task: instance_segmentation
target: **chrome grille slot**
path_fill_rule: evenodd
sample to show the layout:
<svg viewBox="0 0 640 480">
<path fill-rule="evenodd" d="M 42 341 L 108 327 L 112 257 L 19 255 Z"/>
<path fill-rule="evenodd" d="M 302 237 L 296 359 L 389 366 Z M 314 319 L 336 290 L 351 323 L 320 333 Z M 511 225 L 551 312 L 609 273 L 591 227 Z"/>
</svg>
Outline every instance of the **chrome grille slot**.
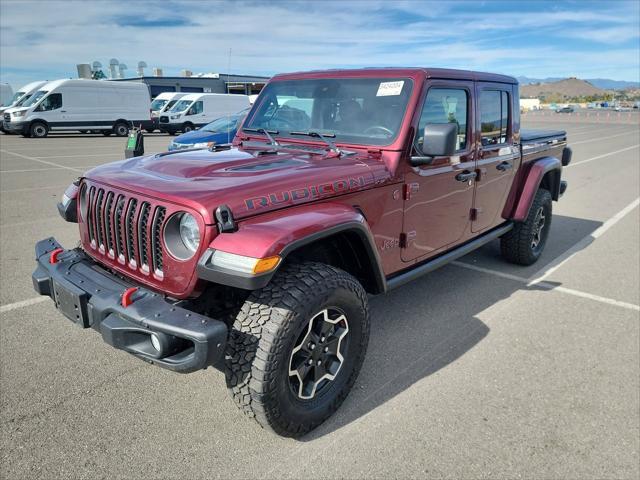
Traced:
<svg viewBox="0 0 640 480">
<path fill-rule="evenodd" d="M 152 254 L 153 270 L 156 275 L 162 276 L 163 272 L 163 256 L 161 238 L 161 230 L 166 214 L 166 208 L 158 206 L 155 210 L 152 222 L 151 245 Z"/>
<path fill-rule="evenodd" d="M 134 240 L 134 231 L 135 214 L 137 206 L 137 199 L 130 199 L 127 209 L 125 222 L 126 242 L 126 248 L 128 260 L 130 265 L 135 268 L 137 264 L 135 243 Z"/>
<path fill-rule="evenodd" d="M 140 260 L 140 265 L 142 269 L 148 272 L 149 268 L 148 241 L 149 239 L 148 232 L 149 216 L 151 208 L 150 204 L 147 202 L 142 202 L 138 224 L 138 244 Z"/>
<path fill-rule="evenodd" d="M 106 196 L 104 212 L 105 212 L 104 218 L 105 232 L 106 249 L 109 255 L 113 258 L 115 258 L 115 248 L 113 238 L 113 220 L 112 211 L 114 196 L 113 192 L 109 191 Z"/>
<path fill-rule="evenodd" d="M 103 213 L 102 209 L 103 205 L 104 189 L 98 189 L 96 197 L 96 202 L 94 210 L 95 229 L 96 235 L 96 240 L 98 248 L 102 251 L 104 251 L 103 221 Z"/>
<path fill-rule="evenodd" d="M 95 187 L 91 187 L 89 190 L 87 206 L 87 216 L 88 234 L 90 242 L 92 247 L 95 248 L 96 244 L 95 233 L 95 223 L 93 214 L 93 210 L 95 193 Z"/>
<path fill-rule="evenodd" d="M 123 216 L 125 205 L 125 198 L 122 194 L 117 197 L 116 203 L 114 219 L 115 229 L 114 233 L 115 235 L 115 245 L 116 255 L 120 262 L 125 262 L 124 240 L 123 229 Z"/>
</svg>

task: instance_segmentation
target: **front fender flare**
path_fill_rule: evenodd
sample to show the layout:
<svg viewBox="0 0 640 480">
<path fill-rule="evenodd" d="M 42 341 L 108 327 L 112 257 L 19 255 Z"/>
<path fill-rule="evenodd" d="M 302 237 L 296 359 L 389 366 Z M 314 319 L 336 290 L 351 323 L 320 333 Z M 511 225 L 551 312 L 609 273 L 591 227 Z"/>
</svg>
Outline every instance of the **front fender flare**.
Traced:
<svg viewBox="0 0 640 480">
<path fill-rule="evenodd" d="M 386 283 L 379 256 L 373 240 L 373 236 L 363 215 L 357 209 L 347 205 L 332 203 L 323 204 L 307 205 L 269 213 L 238 222 L 238 231 L 231 233 L 221 233 L 213 240 L 198 262 L 197 273 L 200 278 L 212 282 L 250 290 L 261 288 L 268 284 L 277 269 L 261 275 L 244 275 L 238 272 L 214 268 L 209 261 L 214 251 L 218 250 L 239 255 L 256 258 L 264 258 L 279 255 L 284 259 L 292 252 L 305 245 L 341 232 L 353 232 L 359 236 L 365 248 L 369 260 L 372 264 L 377 292 L 386 292 Z"/>
<path fill-rule="evenodd" d="M 515 221 L 524 221 L 527 217 L 537 191 L 545 175 L 549 172 L 554 172 L 554 177 L 550 185 L 552 197 L 555 201 L 559 198 L 560 182 L 562 168 L 562 164 L 560 160 L 554 157 L 544 157 L 535 161 L 528 170 L 526 178 L 520 194 L 513 214 L 511 218 Z"/>
</svg>

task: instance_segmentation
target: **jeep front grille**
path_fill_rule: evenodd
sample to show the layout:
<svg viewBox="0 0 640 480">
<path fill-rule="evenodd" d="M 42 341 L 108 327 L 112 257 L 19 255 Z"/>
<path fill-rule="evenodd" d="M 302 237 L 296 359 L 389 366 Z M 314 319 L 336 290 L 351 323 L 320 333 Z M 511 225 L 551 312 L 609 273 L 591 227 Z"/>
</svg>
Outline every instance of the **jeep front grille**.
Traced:
<svg viewBox="0 0 640 480">
<path fill-rule="evenodd" d="M 166 207 L 157 205 L 103 188 L 94 186 L 88 187 L 84 184 L 81 194 L 86 194 L 86 210 L 83 214 L 87 224 L 87 232 L 91 248 L 114 260 L 133 269 L 139 269 L 146 274 L 153 272 L 156 277 L 163 277 L 164 250 L 161 234 L 166 214 Z"/>
</svg>

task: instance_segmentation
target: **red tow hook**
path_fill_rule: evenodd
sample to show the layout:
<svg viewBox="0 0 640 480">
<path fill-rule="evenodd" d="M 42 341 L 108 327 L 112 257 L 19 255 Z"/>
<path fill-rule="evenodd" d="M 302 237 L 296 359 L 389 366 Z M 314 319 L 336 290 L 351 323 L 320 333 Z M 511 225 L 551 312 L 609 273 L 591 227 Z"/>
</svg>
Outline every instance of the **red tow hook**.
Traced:
<svg viewBox="0 0 640 480">
<path fill-rule="evenodd" d="M 125 309 L 133 303 L 133 299 L 132 298 L 134 294 L 138 291 L 138 287 L 130 287 L 124 291 L 121 301 L 121 304 Z"/>
<path fill-rule="evenodd" d="M 59 254 L 60 254 L 65 251 L 64 250 L 63 248 L 56 248 L 50 253 L 49 262 L 51 264 L 53 264 L 57 263 Z"/>
</svg>

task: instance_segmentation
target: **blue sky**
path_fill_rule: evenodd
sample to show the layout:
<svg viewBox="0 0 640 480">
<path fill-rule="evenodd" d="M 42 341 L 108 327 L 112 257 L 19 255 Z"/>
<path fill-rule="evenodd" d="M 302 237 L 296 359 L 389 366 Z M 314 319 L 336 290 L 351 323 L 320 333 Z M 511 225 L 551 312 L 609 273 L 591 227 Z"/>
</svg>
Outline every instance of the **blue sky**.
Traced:
<svg viewBox="0 0 640 480">
<path fill-rule="evenodd" d="M 73 0 L 26 1 L 0 0 L 0 80 L 16 87 L 33 80 L 62 78 L 76 76 L 75 64 L 101 61 L 105 66 L 113 56 L 129 66 L 128 74 L 133 76 L 138 60 L 145 60 L 150 67 L 162 67 L 165 75 L 177 75 L 183 67 L 198 72 L 262 74 L 314 69 L 374 66 L 429 66 L 484 70 L 537 78 L 570 76 L 640 81 L 640 2 L 615 0 L 601 2 L 579 1 L 457 1 L 441 2 L 359 0 L 338 2 L 169 1 Z"/>
</svg>

